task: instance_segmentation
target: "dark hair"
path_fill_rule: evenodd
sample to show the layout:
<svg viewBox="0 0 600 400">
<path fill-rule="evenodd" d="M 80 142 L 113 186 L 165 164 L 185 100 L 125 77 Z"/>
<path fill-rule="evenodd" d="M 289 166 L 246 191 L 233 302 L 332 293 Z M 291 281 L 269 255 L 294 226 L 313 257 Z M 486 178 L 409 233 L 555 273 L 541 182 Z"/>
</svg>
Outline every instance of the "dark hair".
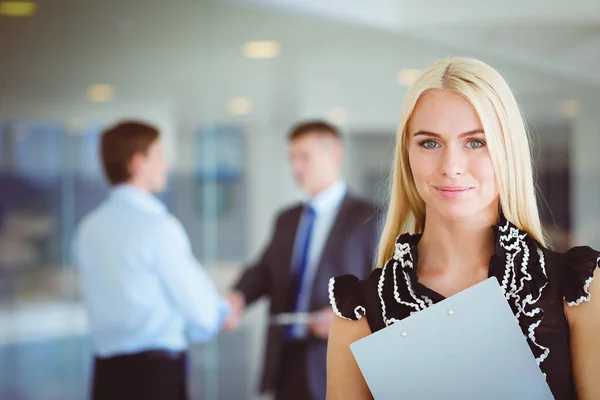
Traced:
<svg viewBox="0 0 600 400">
<path fill-rule="evenodd" d="M 134 155 L 140 153 L 147 154 L 149 147 L 160 137 L 159 130 L 155 127 L 141 122 L 131 121 L 123 121 L 111 127 L 102 133 L 101 140 L 101 157 L 105 174 L 111 185 L 116 185 L 127 182 L 131 177 L 129 169 L 129 165 Z"/>
<path fill-rule="evenodd" d="M 309 134 L 315 134 L 325 136 L 329 136 L 339 140 L 341 140 L 341 135 L 339 131 L 331 124 L 325 121 L 321 120 L 312 120 L 299 123 L 293 126 L 288 136 L 290 142 Z"/>
</svg>

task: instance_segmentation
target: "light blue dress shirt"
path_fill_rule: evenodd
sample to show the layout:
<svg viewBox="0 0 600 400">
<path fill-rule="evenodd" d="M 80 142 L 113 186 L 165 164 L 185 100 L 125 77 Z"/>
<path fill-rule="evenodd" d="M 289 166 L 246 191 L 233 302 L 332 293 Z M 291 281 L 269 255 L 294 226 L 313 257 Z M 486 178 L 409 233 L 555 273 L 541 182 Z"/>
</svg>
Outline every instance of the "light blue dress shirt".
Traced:
<svg viewBox="0 0 600 400">
<path fill-rule="evenodd" d="M 166 209 L 160 201 L 148 193 L 129 185 L 116 186 L 107 199 L 81 223 L 74 241 L 74 252 L 82 283 L 82 292 L 88 315 L 91 336 L 96 354 L 103 357 L 155 349 L 162 349 L 178 351 L 187 349 L 188 340 L 196 342 L 206 341 L 218 332 L 229 311 L 229 306 L 219 294 L 214 284 L 193 255 L 188 238 L 181 224 Z"/>
<path fill-rule="evenodd" d="M 338 214 L 339 209 L 347 191 L 347 185 L 342 181 L 338 181 L 327 189 L 310 199 L 308 203 L 315 211 L 315 219 L 308 252 L 308 264 L 305 271 L 297 301 L 296 312 L 306 312 L 308 310 L 314 279 L 317 272 L 324 248 L 329 236 L 331 230 Z M 293 261 L 296 269 L 301 251 L 300 247 L 303 241 L 298 239 L 306 236 L 301 233 L 306 229 L 306 221 L 303 214 L 297 230 L 293 256 Z M 302 338 L 306 336 L 307 332 L 307 326 L 303 324 L 293 326 L 292 336 L 296 338 Z"/>
</svg>

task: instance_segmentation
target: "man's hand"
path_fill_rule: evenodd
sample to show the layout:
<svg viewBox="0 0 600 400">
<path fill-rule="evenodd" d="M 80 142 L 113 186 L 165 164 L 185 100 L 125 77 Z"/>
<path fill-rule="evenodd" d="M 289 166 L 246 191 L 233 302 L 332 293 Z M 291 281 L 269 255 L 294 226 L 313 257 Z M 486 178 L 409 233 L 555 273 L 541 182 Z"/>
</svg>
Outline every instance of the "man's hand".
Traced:
<svg viewBox="0 0 600 400">
<path fill-rule="evenodd" d="M 245 299 L 242 293 L 237 291 L 233 291 L 228 293 L 225 297 L 229 304 L 231 309 L 231 313 L 224 323 L 224 330 L 233 330 L 238 328 L 241 323 L 242 318 L 245 311 Z"/>
<path fill-rule="evenodd" d="M 328 339 L 329 332 L 334 315 L 331 307 L 328 306 L 318 311 L 312 313 L 311 317 L 311 321 L 308 326 L 312 334 L 316 337 L 322 339 Z"/>
</svg>

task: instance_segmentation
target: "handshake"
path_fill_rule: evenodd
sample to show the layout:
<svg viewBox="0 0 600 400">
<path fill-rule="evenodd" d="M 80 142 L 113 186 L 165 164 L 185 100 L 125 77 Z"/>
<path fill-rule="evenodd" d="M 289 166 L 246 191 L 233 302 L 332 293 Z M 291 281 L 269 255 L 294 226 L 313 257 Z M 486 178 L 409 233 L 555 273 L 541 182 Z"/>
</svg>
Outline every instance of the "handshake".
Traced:
<svg viewBox="0 0 600 400">
<path fill-rule="evenodd" d="M 229 331 L 237 329 L 241 324 L 242 319 L 245 311 L 246 305 L 245 297 L 241 292 L 237 291 L 232 291 L 225 294 L 225 299 L 229 305 L 231 310 L 223 325 L 223 330 Z"/>
<path fill-rule="evenodd" d="M 244 295 L 238 291 L 231 291 L 225 295 L 225 299 L 229 304 L 231 311 L 229 315 L 224 322 L 223 329 L 229 331 L 239 328 L 245 312 L 246 306 L 246 301 Z M 310 313 L 309 317 L 305 323 L 306 323 L 311 334 L 320 339 L 327 339 L 333 318 L 333 310 L 328 306 L 317 311 Z"/>
</svg>

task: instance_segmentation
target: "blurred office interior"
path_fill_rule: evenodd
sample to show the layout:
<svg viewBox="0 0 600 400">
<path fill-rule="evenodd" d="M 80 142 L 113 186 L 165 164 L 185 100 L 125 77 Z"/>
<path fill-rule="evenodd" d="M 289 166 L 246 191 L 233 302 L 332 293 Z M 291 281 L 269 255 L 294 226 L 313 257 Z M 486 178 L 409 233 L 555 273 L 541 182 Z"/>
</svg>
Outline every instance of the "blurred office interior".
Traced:
<svg viewBox="0 0 600 400">
<path fill-rule="evenodd" d="M 108 191 L 99 163 L 98 138 L 103 128 L 121 118 L 143 119 L 159 125 L 167 140 L 172 170 L 168 191 L 160 197 L 187 228 L 195 253 L 224 291 L 246 262 L 256 257 L 268 238 L 276 211 L 301 197 L 288 168 L 286 138 L 290 125 L 304 118 L 325 118 L 342 128 L 346 148 L 345 175 L 351 189 L 385 206 L 387 180 L 393 157 L 394 137 L 403 95 L 420 71 L 437 59 L 457 55 L 481 58 L 505 74 L 522 107 L 531 135 L 545 228 L 557 249 L 584 243 L 600 248 L 600 26 L 600 4 L 596 1 L 535 0 L 519 1 L 464 0 L 450 4 L 443 0 L 293 0 L 198 1 L 194 0 L 43 0 L 35 1 L 0 1 L 0 400 L 75 400 L 87 398 L 91 354 L 86 321 L 70 250 L 73 233 L 83 215 L 99 204 Z M 255 399 L 265 325 L 265 303 L 251 310 L 241 329 L 194 348 L 190 379 L 192 399 Z"/>
</svg>

